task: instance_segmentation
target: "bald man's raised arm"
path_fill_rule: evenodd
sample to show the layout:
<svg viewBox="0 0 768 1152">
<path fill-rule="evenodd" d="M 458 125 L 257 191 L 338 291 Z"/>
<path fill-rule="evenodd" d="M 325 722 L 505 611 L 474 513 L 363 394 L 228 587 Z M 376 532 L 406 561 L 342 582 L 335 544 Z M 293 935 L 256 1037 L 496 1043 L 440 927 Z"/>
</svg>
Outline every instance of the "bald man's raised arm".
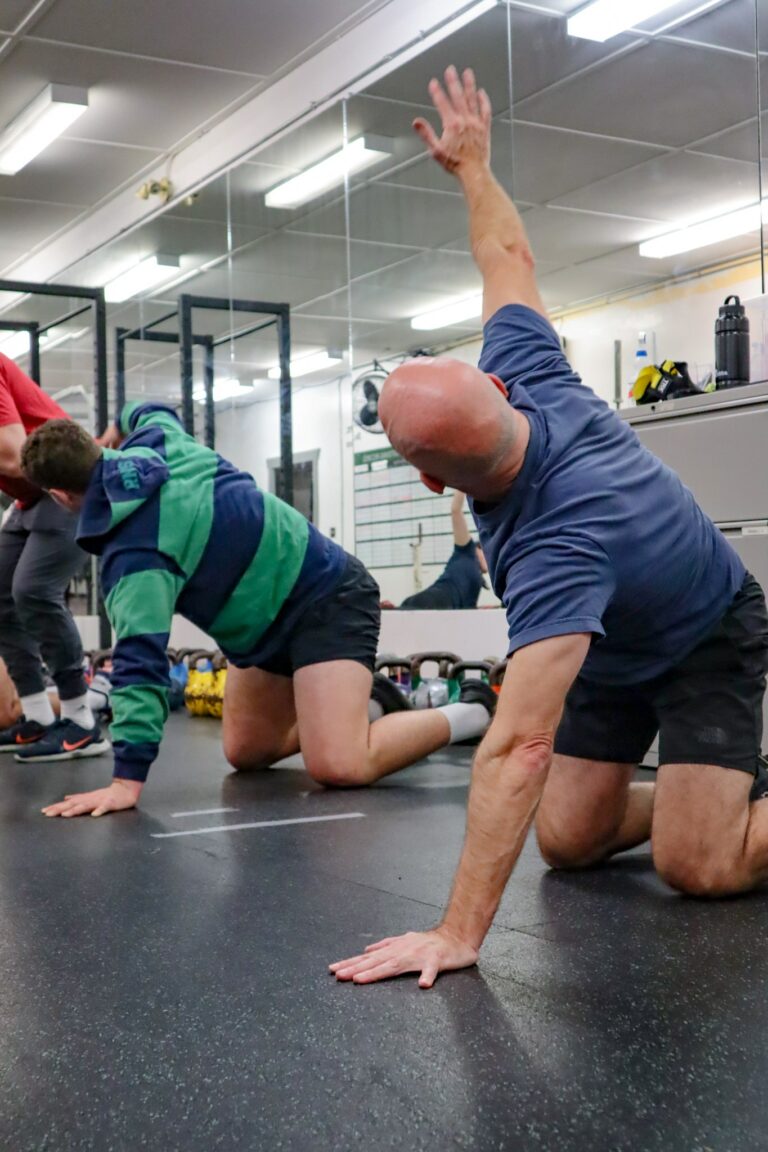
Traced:
<svg viewBox="0 0 768 1152">
<path fill-rule="evenodd" d="M 483 322 L 487 321 L 498 309 L 507 304 L 523 304 L 547 317 L 536 282 L 534 261 L 521 217 L 510 198 L 495 179 L 490 167 L 490 139 L 492 116 L 490 101 L 484 90 L 477 91 L 473 72 L 468 68 L 460 79 L 454 67 L 445 72 L 445 89 L 436 78 L 430 82 L 429 92 L 442 121 L 442 133 L 439 138 L 429 123 L 421 118 L 414 121 L 414 128 L 424 141 L 434 159 L 459 180 L 468 205 L 470 233 L 473 255 L 483 278 Z"/>
</svg>

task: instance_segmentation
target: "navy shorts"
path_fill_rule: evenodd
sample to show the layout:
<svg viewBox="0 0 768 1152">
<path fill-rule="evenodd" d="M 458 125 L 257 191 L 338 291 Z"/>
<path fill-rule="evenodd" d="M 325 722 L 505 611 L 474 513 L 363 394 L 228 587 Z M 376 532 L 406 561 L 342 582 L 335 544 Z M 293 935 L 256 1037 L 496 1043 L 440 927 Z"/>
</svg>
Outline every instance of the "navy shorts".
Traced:
<svg viewBox="0 0 768 1152">
<path fill-rule="evenodd" d="M 350 555 L 336 588 L 307 609 L 291 630 L 278 653 L 257 665 L 266 672 L 289 677 L 301 667 L 338 660 L 351 660 L 362 664 L 372 672 L 376 661 L 381 620 L 380 591 L 377 583 L 359 560 Z"/>
<path fill-rule="evenodd" d="M 617 686 L 598 684 L 578 677 L 569 692 L 555 742 L 555 753 L 582 759 L 629 764 L 641 764 L 658 732 L 660 764 L 689 763 L 738 769 L 756 776 L 762 738 L 764 698 L 768 668 L 768 616 L 764 592 L 756 580 L 749 574 L 716 628 L 678 665 L 654 679 L 637 684 Z"/>
</svg>

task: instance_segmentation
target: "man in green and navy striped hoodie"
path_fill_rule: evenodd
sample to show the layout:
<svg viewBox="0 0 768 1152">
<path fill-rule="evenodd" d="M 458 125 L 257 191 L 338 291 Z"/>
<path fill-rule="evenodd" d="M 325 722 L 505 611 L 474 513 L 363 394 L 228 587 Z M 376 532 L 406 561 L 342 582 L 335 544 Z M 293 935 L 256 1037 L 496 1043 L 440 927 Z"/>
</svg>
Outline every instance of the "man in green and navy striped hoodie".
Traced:
<svg viewBox="0 0 768 1152">
<path fill-rule="evenodd" d="M 369 724 L 369 703 L 380 622 L 378 586 L 363 566 L 285 503 L 259 489 L 252 478 L 185 433 L 173 409 L 157 404 L 131 403 L 123 410 L 117 425 L 97 444 L 73 422 L 51 420 L 27 440 L 21 465 L 26 475 L 80 515 L 78 543 L 101 558 L 101 578 L 107 610 L 116 635 L 112 694 L 114 778 L 110 787 L 71 797 L 44 810 L 50 815 L 100 814 L 134 806 L 156 755 L 168 709 L 169 666 L 166 654 L 173 614 L 178 612 L 210 634 L 230 662 L 224 702 L 223 737 L 225 755 L 236 769 L 262 768 L 301 750 L 312 778 L 328 785 L 363 785 L 399 769 L 450 742 L 484 731 L 492 704 L 470 685 L 463 703 L 427 712 L 398 711 L 383 715 L 394 702 L 379 677 L 373 691 L 380 718 Z"/>
</svg>

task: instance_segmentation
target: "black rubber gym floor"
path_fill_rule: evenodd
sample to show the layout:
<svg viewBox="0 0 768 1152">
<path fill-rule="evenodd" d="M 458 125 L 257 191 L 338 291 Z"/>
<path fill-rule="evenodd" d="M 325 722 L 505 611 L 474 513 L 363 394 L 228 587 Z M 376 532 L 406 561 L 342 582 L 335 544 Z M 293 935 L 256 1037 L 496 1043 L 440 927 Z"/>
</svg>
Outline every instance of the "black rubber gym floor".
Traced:
<svg viewBox="0 0 768 1152">
<path fill-rule="evenodd" d="M 325 967 L 379 937 L 433 924 L 447 893 L 462 834 L 471 751 L 456 749 L 365 792 L 323 792 L 296 769 L 240 777 L 227 772 L 218 744 L 218 722 L 174 716 L 140 811 L 96 820 L 52 821 L 36 814 L 43 802 L 104 782 L 103 762 L 23 767 L 4 757 L 0 801 L 0 1146 L 5 1152 L 262 1150 L 453 1149 L 571 1152 L 736 1152 L 767 1149 L 768 1011 L 764 989 L 768 895 L 712 904 L 679 898 L 656 879 L 645 851 L 591 874 L 551 875 L 529 841 L 477 970 L 442 977 L 432 991 L 419 991 L 413 977 L 371 987 L 338 985 Z M 157 833 L 342 815 L 349 817 L 162 838 Z"/>
</svg>

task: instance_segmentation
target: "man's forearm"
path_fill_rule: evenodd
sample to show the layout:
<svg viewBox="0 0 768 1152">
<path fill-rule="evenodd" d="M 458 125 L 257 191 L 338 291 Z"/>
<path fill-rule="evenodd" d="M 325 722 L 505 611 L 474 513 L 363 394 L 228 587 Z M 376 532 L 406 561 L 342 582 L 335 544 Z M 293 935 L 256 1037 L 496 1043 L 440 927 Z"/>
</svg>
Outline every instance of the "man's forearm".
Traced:
<svg viewBox="0 0 768 1152">
<path fill-rule="evenodd" d="M 498 182 L 487 163 L 478 161 L 468 163 L 459 168 L 456 174 L 462 186 L 468 207 L 471 245 L 475 260 L 482 274 L 497 262 L 500 256 L 519 256 L 533 267 L 534 262 L 524 225 L 519 213 L 511 199 Z"/>
<path fill-rule="evenodd" d="M 520 854 L 542 793 L 551 761 L 551 749 L 546 746 L 521 746 L 508 754 L 480 749 L 474 768 L 469 801 L 466 837 L 451 897 L 442 924 L 450 932 L 475 948 L 479 948 L 490 926 L 510 875 Z"/>
</svg>

